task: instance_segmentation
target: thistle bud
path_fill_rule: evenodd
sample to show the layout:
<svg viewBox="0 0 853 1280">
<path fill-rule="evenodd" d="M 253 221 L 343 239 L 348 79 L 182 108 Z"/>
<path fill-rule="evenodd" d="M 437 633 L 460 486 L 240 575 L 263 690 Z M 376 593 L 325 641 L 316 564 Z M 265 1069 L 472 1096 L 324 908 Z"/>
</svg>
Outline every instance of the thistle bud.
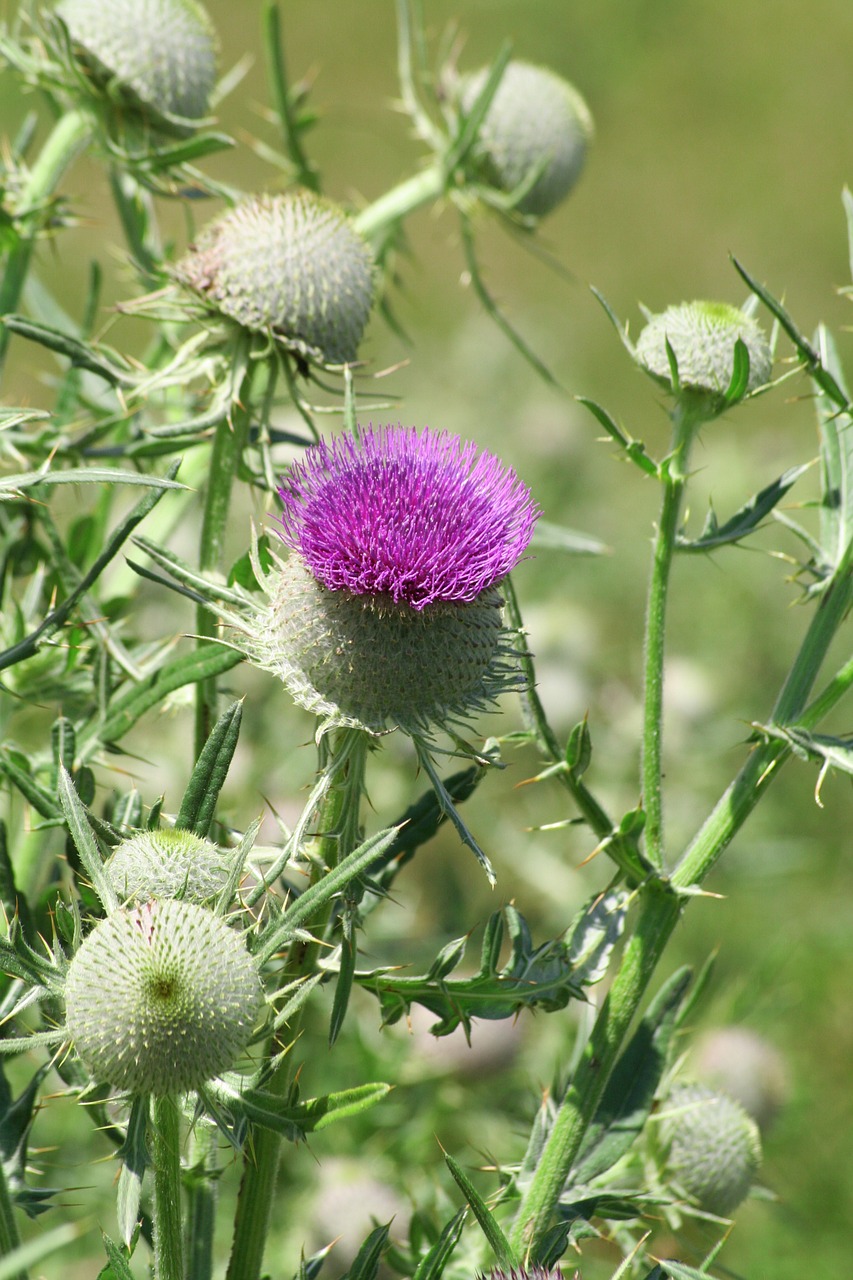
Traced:
<svg viewBox="0 0 853 1280">
<path fill-rule="evenodd" d="M 122 101 L 156 123 L 179 124 L 198 120 L 208 114 L 210 96 L 216 80 L 216 36 L 205 9 L 195 0 L 61 0 L 55 10 L 67 28 L 75 53 L 96 83 L 117 92 Z"/>
<path fill-rule="evenodd" d="M 660 1116 L 659 1139 L 664 1156 L 666 1175 L 703 1210 L 721 1217 L 727 1217 L 737 1208 L 749 1192 L 761 1161 L 761 1143 L 757 1126 L 743 1108 L 728 1096 L 701 1085 L 683 1085 L 674 1089 L 667 1098 Z"/>
<path fill-rule="evenodd" d="M 574 187 L 580 175 L 593 134 L 592 118 L 584 99 L 570 83 L 548 70 L 519 61 L 510 62 L 506 67 L 484 117 L 478 137 L 477 150 L 483 181 L 504 193 L 510 193 L 530 182 L 514 207 L 519 213 L 540 217 L 554 209 Z M 462 80 L 459 102 L 466 115 L 472 110 L 488 79 L 490 69 L 484 69 Z"/>
<path fill-rule="evenodd" d="M 213 913 L 191 903 L 171 899 L 118 910 L 96 925 L 70 962 L 65 989 L 67 1030 L 76 1050 L 94 1078 L 128 1093 L 162 1095 L 190 1091 L 233 1065 L 247 1045 L 264 1000 L 256 968 L 240 934 Z"/>
<path fill-rule="evenodd" d="M 650 316 L 637 341 L 635 352 L 638 363 L 657 381 L 674 394 L 686 397 L 705 419 L 714 417 L 768 381 L 771 373 L 772 357 L 766 336 L 756 320 L 729 304 L 699 301 L 670 306 L 663 313 Z M 749 358 L 748 380 L 731 398 L 729 394 L 735 367 L 735 350 L 738 339 L 744 344 Z M 677 383 L 674 383 L 668 345 L 674 355 L 677 368 Z"/>
<path fill-rule="evenodd" d="M 162 898 L 177 898 L 201 904 L 210 903 L 220 893 L 228 877 L 228 858 L 226 853 L 215 845 L 185 830 L 167 829 L 137 832 L 117 846 L 106 865 L 111 882 L 120 899 L 126 903 L 139 903 Z"/>
<path fill-rule="evenodd" d="M 520 559 L 530 539 L 537 514 L 527 489 L 495 458 L 442 433 L 387 426 L 311 446 L 283 480 L 281 537 L 293 552 L 287 564 L 277 563 L 264 582 L 270 603 L 246 642 L 250 658 L 283 679 L 298 703 L 333 722 L 379 733 L 397 725 L 412 733 L 471 713 L 520 683 L 501 624 L 502 599 L 496 585 Z"/>
<path fill-rule="evenodd" d="M 206 228 L 176 268 L 177 279 L 201 297 L 209 307 L 251 331 L 267 333 L 302 355 L 326 364 L 341 364 L 355 361 L 374 297 L 374 263 L 371 251 L 340 207 L 305 190 L 279 196 L 254 198 L 232 210 Z"/>
</svg>

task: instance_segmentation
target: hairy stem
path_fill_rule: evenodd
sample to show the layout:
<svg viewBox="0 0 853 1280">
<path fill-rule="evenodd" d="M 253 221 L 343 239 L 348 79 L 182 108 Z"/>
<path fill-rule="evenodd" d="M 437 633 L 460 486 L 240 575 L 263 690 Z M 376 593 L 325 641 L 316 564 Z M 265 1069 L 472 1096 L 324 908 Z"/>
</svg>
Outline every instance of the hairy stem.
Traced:
<svg viewBox="0 0 853 1280">
<path fill-rule="evenodd" d="M 152 1099 L 152 1147 L 155 1188 L 155 1273 L 158 1280 L 184 1280 L 181 1209 L 180 1114 L 177 1100 L 172 1094 Z"/>
<path fill-rule="evenodd" d="M 365 239 L 375 243 L 383 241 L 388 231 L 418 209 L 440 198 L 446 190 L 447 178 L 444 166 L 436 162 L 400 183 L 357 214 L 353 220 L 355 227 Z"/>
<path fill-rule="evenodd" d="M 321 877 L 327 867 L 332 868 L 357 847 L 359 840 L 359 816 L 369 736 L 361 730 L 340 730 L 330 741 L 321 738 L 319 769 L 335 770 L 337 776 L 320 807 L 310 848 L 314 870 L 312 883 Z M 273 1206 L 281 1146 L 280 1135 L 259 1127 L 248 1141 L 235 1219 L 231 1253 L 226 1280 L 259 1280 Z M 315 971 L 322 943 L 297 941 L 292 945 L 286 977 L 291 980 L 307 977 Z M 279 1055 L 277 1066 L 264 1087 L 281 1098 L 290 1092 L 295 1062 L 291 1053 Z M 312 924 L 312 934 L 321 941 L 333 907 L 331 903 L 324 909 L 323 918 Z M 289 1034 L 291 1042 L 299 1036 L 299 1021 L 290 1025 Z M 340 754 L 347 756 L 343 769 L 335 769 Z M 274 1059 L 278 1046 L 272 1044 L 269 1057 Z"/>
<path fill-rule="evenodd" d="M 37 235 L 46 219 L 48 201 L 65 171 L 90 140 L 92 133 L 92 118 L 81 109 L 64 113 L 55 125 L 30 173 L 17 201 L 16 216 L 26 220 L 6 258 L 0 288 L 0 317 L 16 310 L 25 283 Z M 4 326 L 0 331 L 0 370 L 4 362 L 9 340 L 9 331 Z"/>
<path fill-rule="evenodd" d="M 688 455 L 696 425 L 695 420 L 678 405 L 673 413 L 673 437 L 671 453 L 661 470 L 664 488 L 660 517 L 655 538 L 646 612 L 643 745 L 641 770 L 643 803 L 646 814 L 645 834 L 647 855 L 652 865 L 661 870 L 663 866 L 662 742 L 662 729 L 666 615 L 670 575 L 682 502 L 687 479 Z"/>
</svg>

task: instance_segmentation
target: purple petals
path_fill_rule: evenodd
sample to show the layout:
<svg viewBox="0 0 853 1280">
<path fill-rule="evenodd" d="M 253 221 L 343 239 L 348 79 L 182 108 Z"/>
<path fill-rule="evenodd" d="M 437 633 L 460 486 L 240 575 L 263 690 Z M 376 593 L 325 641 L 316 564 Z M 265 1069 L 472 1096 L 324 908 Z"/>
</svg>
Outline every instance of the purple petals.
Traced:
<svg viewBox="0 0 853 1280">
<path fill-rule="evenodd" d="M 328 588 L 357 594 L 386 595 L 419 611 L 436 601 L 471 601 L 502 578 L 517 564 L 529 543 L 538 512 L 525 485 L 499 459 L 450 434 L 394 426 L 363 429 L 359 440 L 349 434 L 309 447 L 302 460 L 291 467 L 279 490 L 284 507 L 281 519 L 283 540 L 300 555 L 311 574 Z"/>
</svg>

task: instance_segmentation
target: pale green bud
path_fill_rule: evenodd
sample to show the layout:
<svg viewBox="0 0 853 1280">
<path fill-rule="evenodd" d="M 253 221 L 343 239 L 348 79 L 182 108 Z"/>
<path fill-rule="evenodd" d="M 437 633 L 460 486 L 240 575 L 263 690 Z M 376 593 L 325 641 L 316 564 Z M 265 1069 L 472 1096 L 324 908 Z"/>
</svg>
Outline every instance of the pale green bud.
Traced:
<svg viewBox="0 0 853 1280">
<path fill-rule="evenodd" d="M 728 1096 L 701 1085 L 682 1085 L 673 1089 L 664 1102 L 659 1117 L 658 1136 L 664 1159 L 666 1176 L 704 1211 L 727 1218 L 747 1196 L 763 1157 L 757 1125 L 741 1106 Z"/>
</svg>

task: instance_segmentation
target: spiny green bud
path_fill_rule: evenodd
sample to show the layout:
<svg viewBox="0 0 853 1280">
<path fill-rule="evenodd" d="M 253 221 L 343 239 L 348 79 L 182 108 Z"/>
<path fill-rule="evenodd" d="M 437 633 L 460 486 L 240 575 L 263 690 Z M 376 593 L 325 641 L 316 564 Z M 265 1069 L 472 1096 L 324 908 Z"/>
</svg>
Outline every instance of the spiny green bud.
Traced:
<svg viewBox="0 0 853 1280">
<path fill-rule="evenodd" d="M 770 379 L 772 358 L 767 338 L 758 323 L 749 315 L 729 304 L 703 301 L 695 301 L 669 307 L 663 313 L 650 316 L 637 341 L 635 352 L 638 363 L 660 383 L 673 393 L 689 397 L 707 419 L 716 416 L 745 395 L 763 385 Z M 744 344 L 749 357 L 749 372 L 747 382 L 733 399 L 727 399 L 735 366 L 735 349 L 739 338 Z M 677 366 L 678 385 L 674 385 L 667 343 L 673 352 Z"/>
<path fill-rule="evenodd" d="M 667 1175 L 705 1211 L 721 1217 L 728 1217 L 748 1194 L 760 1164 L 762 1153 L 758 1127 L 743 1108 L 727 1095 L 701 1085 L 683 1085 L 674 1089 L 667 1098 L 660 1116 L 659 1135 Z"/>
<path fill-rule="evenodd" d="M 312 575 L 295 555 L 268 578 L 269 609 L 254 628 L 247 644 L 252 660 L 284 681 L 296 702 L 313 713 L 378 734 L 397 725 L 412 731 L 440 723 L 489 697 L 484 687 L 496 657 L 502 630 L 502 597 L 494 587 L 486 590 L 471 602 L 438 601 L 420 612 L 388 595 L 359 594 L 330 589 Z"/>
<path fill-rule="evenodd" d="M 96 82 L 118 91 L 125 102 L 137 107 L 146 117 L 177 117 L 179 121 L 195 121 L 208 114 L 210 96 L 216 81 L 216 36 L 205 9 L 195 0 L 62 0 L 55 9 L 68 30 L 73 48 Z"/>
<path fill-rule="evenodd" d="M 267 332 L 304 356 L 330 365 L 355 361 L 373 301 L 375 268 L 371 251 L 341 207 L 309 192 L 299 191 L 278 196 L 261 196 L 236 207 L 208 227 L 176 268 L 176 277 L 218 311 L 252 331 Z"/>
<path fill-rule="evenodd" d="M 162 1095 L 192 1090 L 232 1066 L 246 1047 L 263 1004 L 263 993 L 255 966 L 240 934 L 211 912 L 194 904 L 172 899 L 117 910 L 96 926 L 70 962 L 65 990 L 67 1030 L 77 1052 L 95 1079 L 129 1093 Z"/>
<path fill-rule="evenodd" d="M 120 899 L 126 903 L 144 902 L 154 899 L 178 897 L 191 902 L 210 903 L 223 888 L 228 876 L 228 855 L 215 845 L 186 830 L 164 829 L 137 832 L 117 846 L 106 865 L 111 882 Z"/>
<path fill-rule="evenodd" d="M 533 180 L 514 207 L 522 214 L 542 216 L 554 209 L 574 187 L 581 173 L 593 134 L 592 117 L 584 100 L 572 85 L 549 70 L 515 60 L 507 64 L 480 128 L 477 149 L 485 182 L 508 194 Z M 491 71 L 486 68 L 462 80 L 460 100 L 463 111 L 469 114 L 483 90 Z"/>
</svg>

